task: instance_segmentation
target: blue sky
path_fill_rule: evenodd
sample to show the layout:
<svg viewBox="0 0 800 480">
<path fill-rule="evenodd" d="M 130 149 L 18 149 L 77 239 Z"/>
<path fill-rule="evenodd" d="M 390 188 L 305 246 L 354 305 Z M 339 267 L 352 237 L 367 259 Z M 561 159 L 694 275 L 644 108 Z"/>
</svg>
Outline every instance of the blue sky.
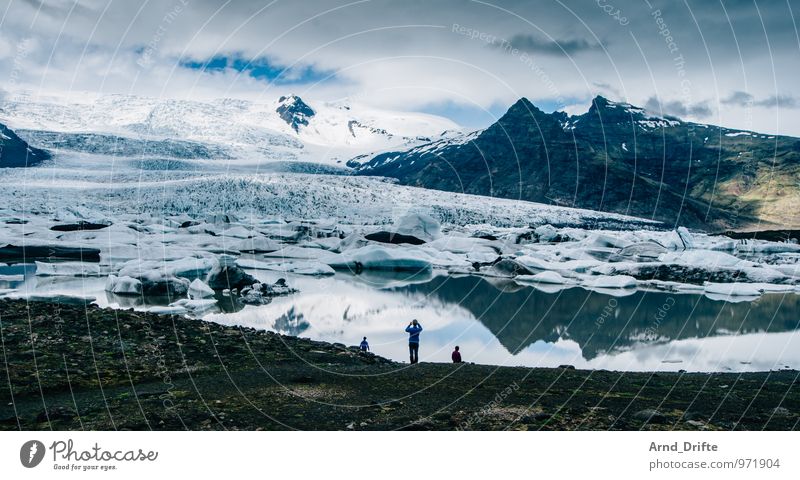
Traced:
<svg viewBox="0 0 800 480">
<path fill-rule="evenodd" d="M 206 73 L 222 73 L 226 71 L 231 71 L 240 73 L 256 79 L 277 85 L 305 84 L 334 81 L 335 77 L 331 73 L 319 71 L 309 65 L 289 67 L 277 64 L 265 57 L 250 59 L 240 55 L 234 54 L 230 55 L 217 55 L 204 60 L 184 60 L 179 62 L 181 67 Z"/>
</svg>

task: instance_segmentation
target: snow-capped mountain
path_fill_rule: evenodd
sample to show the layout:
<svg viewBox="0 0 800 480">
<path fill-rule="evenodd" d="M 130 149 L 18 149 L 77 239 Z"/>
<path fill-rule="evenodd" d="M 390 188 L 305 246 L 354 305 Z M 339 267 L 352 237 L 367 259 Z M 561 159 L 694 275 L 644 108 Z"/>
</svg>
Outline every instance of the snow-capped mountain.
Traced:
<svg viewBox="0 0 800 480">
<path fill-rule="evenodd" d="M 338 164 L 363 153 L 408 148 L 430 141 L 445 132 L 457 130 L 458 126 L 444 118 L 425 114 L 384 111 L 342 102 L 309 104 L 296 95 L 282 96 L 273 102 L 261 103 L 235 99 L 202 101 L 152 98 L 128 95 L 113 94 L 78 99 L 55 97 L 17 97 L 0 107 L 0 118 L 34 146 L 59 151 L 70 151 L 114 155 L 213 159 L 220 158 L 256 163 L 281 160 L 295 160 Z"/>
<path fill-rule="evenodd" d="M 707 228 L 740 228 L 752 225 L 797 225 L 794 205 L 800 200 L 795 184 L 799 172 L 800 138 L 769 135 L 689 122 L 657 114 L 627 103 L 616 102 L 597 96 L 586 114 L 571 116 L 563 112 L 545 113 L 525 98 L 520 99 L 494 124 L 483 130 L 435 141 L 407 149 L 354 157 L 347 164 L 361 175 L 394 177 L 404 184 L 444 190 L 524 200 L 635 215 L 667 222 Z"/>
</svg>

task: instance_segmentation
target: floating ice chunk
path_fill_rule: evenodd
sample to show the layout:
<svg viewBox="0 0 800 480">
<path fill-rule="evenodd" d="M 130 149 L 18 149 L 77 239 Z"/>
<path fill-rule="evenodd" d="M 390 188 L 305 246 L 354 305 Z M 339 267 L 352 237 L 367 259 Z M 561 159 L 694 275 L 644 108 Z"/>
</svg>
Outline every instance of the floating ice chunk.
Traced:
<svg viewBox="0 0 800 480">
<path fill-rule="evenodd" d="M 101 276 L 101 269 L 100 265 L 95 263 L 74 262 L 50 263 L 35 261 L 36 271 L 35 276 L 74 276 L 78 277 Z"/>
<path fill-rule="evenodd" d="M 492 245 L 496 242 L 480 238 L 465 237 L 449 236 L 445 236 L 426 244 L 426 247 L 430 247 L 445 252 L 450 252 L 458 254 L 469 254 L 479 256 L 499 256 L 497 251 Z"/>
<path fill-rule="evenodd" d="M 25 278 L 23 274 L 5 275 L 0 274 L 0 281 L 7 282 L 20 282 L 24 281 Z"/>
<path fill-rule="evenodd" d="M 181 307 L 195 314 L 207 311 L 215 307 L 217 303 L 217 299 L 182 299 L 168 305 L 171 307 Z"/>
<path fill-rule="evenodd" d="M 551 271 L 545 271 L 532 275 L 520 275 L 514 278 L 518 281 L 551 284 L 563 284 L 572 283 L 572 281 L 565 278 L 557 272 Z"/>
<path fill-rule="evenodd" d="M 237 259 L 237 263 L 240 267 L 261 270 L 265 270 L 278 271 L 303 275 L 331 275 L 335 274 L 335 270 L 328 265 L 320 262 L 303 261 L 283 262 L 264 262 L 252 259 Z"/>
<path fill-rule="evenodd" d="M 773 270 L 777 271 L 789 277 L 800 276 L 800 264 L 785 264 L 781 265 L 770 265 L 769 268 Z"/>
<path fill-rule="evenodd" d="M 181 306 L 154 306 L 147 309 L 147 313 L 148 312 L 156 314 L 169 315 L 182 315 L 188 313 L 188 311 L 185 307 Z"/>
<path fill-rule="evenodd" d="M 612 261 L 620 258 L 627 259 L 631 259 L 635 261 L 657 260 L 662 254 L 666 253 L 666 247 L 652 241 L 648 241 L 630 245 L 621 249 L 615 257 L 610 258 Z"/>
<path fill-rule="evenodd" d="M 462 267 L 467 268 L 474 260 L 468 260 L 467 256 L 446 251 L 441 251 L 430 247 L 429 244 L 419 245 L 421 246 L 409 247 L 404 251 L 413 256 L 428 261 L 432 267 L 450 268 L 451 267 Z"/>
<path fill-rule="evenodd" d="M 280 249 L 283 246 L 278 242 L 265 237 L 254 237 L 238 241 L 232 242 L 226 246 L 233 250 L 250 253 L 257 252 L 273 252 Z"/>
<path fill-rule="evenodd" d="M 678 252 L 667 252 L 658 257 L 662 263 L 674 263 L 699 267 L 734 267 L 740 264 L 742 260 L 732 255 L 720 251 L 708 250 L 689 250 Z"/>
<path fill-rule="evenodd" d="M 720 294 L 705 292 L 704 296 L 712 300 L 719 301 L 730 303 L 747 303 L 752 302 L 759 299 L 760 295 L 749 296 L 743 295 L 732 295 Z"/>
<path fill-rule="evenodd" d="M 766 284 L 774 282 L 780 282 L 786 279 L 787 275 L 780 271 L 775 269 L 771 266 L 740 266 L 739 268 L 748 281 L 764 283 Z"/>
<path fill-rule="evenodd" d="M 707 283 L 703 286 L 706 293 L 716 294 L 726 296 L 740 296 L 757 297 L 762 294 L 762 290 L 758 284 L 733 282 L 734 283 Z"/>
<path fill-rule="evenodd" d="M 633 277 L 625 275 L 600 275 L 587 278 L 587 286 L 595 288 L 613 289 L 616 288 L 635 288 L 637 285 L 637 280 Z"/>
<path fill-rule="evenodd" d="M 254 236 L 254 232 L 242 226 L 234 226 L 223 231 L 222 236 L 237 238 L 246 239 Z"/>
<path fill-rule="evenodd" d="M 680 239 L 683 243 L 684 249 L 690 249 L 694 248 L 694 241 L 691 234 L 686 227 L 677 227 L 676 231 Z"/>
<path fill-rule="evenodd" d="M 335 237 L 329 237 L 314 239 L 312 246 L 317 246 L 326 250 L 336 249 L 341 243 L 341 238 L 333 236 Z"/>
<path fill-rule="evenodd" d="M 332 262 L 326 262 L 335 269 L 358 269 L 373 270 L 414 271 L 431 269 L 431 263 L 417 256 L 415 257 L 401 249 L 392 249 L 377 245 L 367 245 L 367 246 L 354 250 L 342 254 L 340 259 Z"/>
<path fill-rule="evenodd" d="M 208 285 L 198 278 L 199 279 L 195 279 L 190 283 L 188 292 L 190 296 L 194 298 L 198 298 L 213 297 L 215 293 Z"/>
<path fill-rule="evenodd" d="M 736 245 L 736 251 L 741 252 L 777 253 L 792 252 L 800 252 L 800 245 L 781 242 L 772 242 L 766 241 L 752 240 L 745 243 L 740 243 Z"/>
<path fill-rule="evenodd" d="M 297 246 L 287 246 L 277 251 L 264 254 L 263 257 L 268 258 L 286 258 L 297 259 L 316 260 L 328 264 L 341 260 L 341 255 L 333 252 L 316 248 L 309 248 Z"/>
<path fill-rule="evenodd" d="M 191 279 L 200 277 L 212 270 L 218 262 L 215 259 L 206 257 L 199 258 L 195 257 L 191 257 L 178 260 L 170 261 L 148 261 L 132 260 L 124 264 L 118 273 L 121 276 L 128 276 L 142 280 L 156 281 L 171 277 L 181 277 Z"/>
<path fill-rule="evenodd" d="M 557 268 L 555 262 L 551 262 L 529 255 L 524 255 L 516 258 L 516 261 L 527 267 L 531 269 L 538 270 L 553 270 Z"/>
<path fill-rule="evenodd" d="M 114 275 L 109 275 L 106 282 L 105 289 L 108 292 L 119 295 L 139 295 L 143 292 L 141 280 L 126 276 L 118 277 Z"/>
<path fill-rule="evenodd" d="M 534 232 L 537 236 L 540 242 L 551 242 L 556 239 L 558 235 L 558 231 L 551 225 L 548 224 L 537 227 Z"/>
<path fill-rule="evenodd" d="M 426 214 L 418 212 L 414 212 L 405 215 L 397 220 L 393 227 L 395 231 L 400 234 L 413 236 L 427 242 L 429 242 L 441 237 L 441 227 L 439 222 L 432 217 Z"/>
<path fill-rule="evenodd" d="M 632 243 L 624 239 L 605 234 L 595 233 L 580 242 L 583 246 L 588 247 L 611 248 L 624 248 Z"/>
</svg>

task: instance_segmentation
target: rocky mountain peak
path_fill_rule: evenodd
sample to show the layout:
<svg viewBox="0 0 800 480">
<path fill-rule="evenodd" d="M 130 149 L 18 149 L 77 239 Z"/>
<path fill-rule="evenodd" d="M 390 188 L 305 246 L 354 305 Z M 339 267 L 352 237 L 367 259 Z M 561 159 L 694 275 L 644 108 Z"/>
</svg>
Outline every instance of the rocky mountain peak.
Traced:
<svg viewBox="0 0 800 480">
<path fill-rule="evenodd" d="M 0 168 L 9 167 L 23 167 L 36 165 L 50 158 L 50 154 L 46 151 L 36 148 L 31 147 L 13 131 L 3 124 L 0 124 Z"/>
<path fill-rule="evenodd" d="M 281 96 L 278 101 L 279 104 L 276 110 L 280 117 L 284 121 L 298 133 L 301 126 L 308 126 L 310 117 L 311 118 L 315 115 L 315 111 L 302 100 L 299 96 L 293 95 Z"/>
</svg>

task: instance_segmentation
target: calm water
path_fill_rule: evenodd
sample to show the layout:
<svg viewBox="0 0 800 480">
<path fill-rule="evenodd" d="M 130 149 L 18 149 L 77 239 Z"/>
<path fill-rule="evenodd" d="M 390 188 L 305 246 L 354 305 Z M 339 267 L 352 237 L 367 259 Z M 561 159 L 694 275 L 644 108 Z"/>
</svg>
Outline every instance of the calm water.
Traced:
<svg viewBox="0 0 800 480">
<path fill-rule="evenodd" d="M 465 361 L 503 365 L 548 366 L 570 364 L 580 368 L 627 370 L 749 371 L 800 367 L 800 320 L 797 315 L 800 294 L 771 294 L 754 301 L 730 303 L 701 296 L 639 291 L 622 298 L 576 288 L 552 292 L 477 277 L 364 275 L 317 278 L 286 275 L 276 272 L 252 271 L 254 275 L 267 282 L 285 276 L 300 294 L 276 299 L 268 305 L 242 307 L 222 296 L 219 309 L 203 317 L 214 322 L 274 330 L 282 333 L 355 345 L 366 335 L 374 352 L 401 361 L 407 358 L 405 326 L 414 317 L 424 326 L 420 351 L 421 361 L 448 362 L 453 346 L 459 345 Z M 0 282 L 0 288 L 16 288 L 21 292 L 93 296 L 101 306 L 145 308 L 143 298 L 117 297 L 103 292 L 104 278 L 46 278 L 33 276 L 33 266 L 0 267 L 0 275 L 24 274 L 24 281 Z M 147 299 L 147 304 L 166 304 L 168 299 Z"/>
</svg>

